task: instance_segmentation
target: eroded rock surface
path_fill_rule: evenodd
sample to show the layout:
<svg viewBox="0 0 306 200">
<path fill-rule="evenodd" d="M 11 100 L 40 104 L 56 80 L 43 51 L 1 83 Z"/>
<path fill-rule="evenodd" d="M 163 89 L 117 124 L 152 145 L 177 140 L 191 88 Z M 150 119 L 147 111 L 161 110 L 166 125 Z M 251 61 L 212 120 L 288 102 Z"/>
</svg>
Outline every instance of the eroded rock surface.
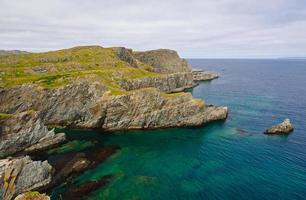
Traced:
<svg viewBox="0 0 306 200">
<path fill-rule="evenodd" d="M 12 155 L 18 152 L 25 151 L 28 153 L 45 149 L 52 146 L 59 144 L 65 140 L 65 134 L 56 135 L 53 130 L 49 131 L 40 118 L 38 112 L 32 111 L 26 111 L 8 117 L 0 120 L 0 158 Z"/>
<path fill-rule="evenodd" d="M 47 187 L 51 182 L 52 168 L 47 161 L 32 161 L 27 155 L 26 157 L 22 157 L 10 159 L 4 159 L 0 160 L 0 177 L 1 181 L 0 183 L 0 187 L 2 191 L 2 198 L 0 195 L 0 199 L 9 200 L 15 196 L 19 194 L 33 190 L 38 190 L 42 188 Z"/>
<path fill-rule="evenodd" d="M 270 128 L 271 129 L 268 129 L 263 133 L 268 134 L 286 134 L 291 133 L 294 129 L 293 125 L 291 124 L 290 119 L 285 119 L 283 122 Z"/>
<path fill-rule="evenodd" d="M 194 99 L 190 93 L 183 93 L 167 94 L 161 93 L 157 88 L 147 88 L 130 91 L 115 95 L 105 89 L 102 83 L 85 81 L 76 83 L 60 88 L 47 90 L 31 85 L 27 85 L 19 86 L 14 89 L 1 89 L 0 101 L 3 102 L 0 106 L 0 112 L 7 113 L 13 113 L 31 109 L 39 110 L 41 118 L 48 124 L 66 126 L 89 128 L 101 128 L 107 130 L 123 130 L 132 129 L 155 128 L 190 126 L 197 126 L 210 121 L 208 116 L 208 111 L 214 111 L 215 107 L 207 109 L 203 101 L 198 99 Z M 219 119 L 223 119 L 222 115 Z"/>
<path fill-rule="evenodd" d="M 159 73 L 165 73 L 167 74 L 171 73 L 186 72 L 191 72 L 191 67 L 187 62 L 186 60 L 180 58 L 176 51 L 167 49 L 157 49 L 159 50 L 155 50 L 140 52 L 135 52 L 133 53 L 136 58 L 140 61 L 149 65 L 153 67 L 153 71 Z"/>
</svg>

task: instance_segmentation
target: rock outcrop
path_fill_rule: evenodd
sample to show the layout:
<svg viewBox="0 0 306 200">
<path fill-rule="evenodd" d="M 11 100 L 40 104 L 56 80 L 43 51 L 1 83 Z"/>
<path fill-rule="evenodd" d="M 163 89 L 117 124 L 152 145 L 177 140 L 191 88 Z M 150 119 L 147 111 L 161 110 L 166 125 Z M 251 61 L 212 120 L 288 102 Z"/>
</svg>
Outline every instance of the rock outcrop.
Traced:
<svg viewBox="0 0 306 200">
<path fill-rule="evenodd" d="M 140 78 L 139 79 L 121 80 L 119 82 L 120 87 L 128 91 L 133 90 L 152 87 L 160 89 L 162 91 L 167 93 L 176 92 L 182 91 L 188 88 L 194 87 L 195 83 L 193 81 L 193 77 L 191 73 L 175 73 L 171 74 L 167 74 L 159 76 Z"/>
<path fill-rule="evenodd" d="M 65 140 L 65 134 L 55 134 L 53 130 L 49 131 L 40 118 L 38 112 L 32 111 L 26 111 L 24 112 L 9 116 L 0 120 L 0 158 L 2 158 L 20 152 L 24 151 L 27 153 L 43 150 L 49 148 L 62 142 Z"/>
<path fill-rule="evenodd" d="M 193 80 L 196 81 L 209 81 L 215 79 L 219 77 L 218 74 L 217 74 L 213 72 L 209 72 L 201 70 L 194 69 L 193 71 L 192 69 Z"/>
<path fill-rule="evenodd" d="M 155 50 L 140 52 L 134 52 L 133 55 L 134 55 L 136 59 L 153 67 L 153 71 L 159 73 L 163 73 L 168 74 L 172 73 L 185 72 L 191 72 L 191 67 L 187 62 L 186 60 L 180 58 L 176 51 L 167 49 L 157 49 L 159 50 Z"/>
<path fill-rule="evenodd" d="M 197 126 L 210 121 L 220 119 L 224 119 L 224 115 L 218 115 L 219 117 L 210 118 L 208 111 L 215 113 L 215 110 L 223 110 L 227 113 L 226 109 L 213 107 L 208 109 L 202 100 L 194 99 L 190 93 L 165 94 L 154 88 L 147 88 L 129 91 L 114 95 L 110 91 L 106 91 L 105 87 L 98 82 L 81 81 L 64 87 L 46 90 L 32 85 L 27 85 L 19 86 L 14 89 L 4 89 L 0 91 L 0 101 L 3 102 L 0 106 L 0 112 L 11 113 L 19 112 L 30 109 L 39 110 L 43 119 L 47 124 L 88 128 L 101 128 L 105 130 L 121 130 L 134 129 L 157 128 L 192 126 Z"/>
<path fill-rule="evenodd" d="M 22 193 L 34 190 L 38 190 L 46 187 L 51 183 L 52 175 L 52 168 L 47 161 L 42 162 L 40 161 L 33 161 L 27 156 L 23 157 L 11 159 L 4 159 L 0 160 L 0 180 L 1 178 L 0 187 L 0 199 L 7 200 L 11 199 L 17 195 Z"/>
<path fill-rule="evenodd" d="M 294 128 L 289 119 L 285 119 L 283 122 L 270 128 L 271 129 L 268 129 L 263 133 L 268 134 L 286 134 L 291 133 L 294 129 Z"/>
</svg>

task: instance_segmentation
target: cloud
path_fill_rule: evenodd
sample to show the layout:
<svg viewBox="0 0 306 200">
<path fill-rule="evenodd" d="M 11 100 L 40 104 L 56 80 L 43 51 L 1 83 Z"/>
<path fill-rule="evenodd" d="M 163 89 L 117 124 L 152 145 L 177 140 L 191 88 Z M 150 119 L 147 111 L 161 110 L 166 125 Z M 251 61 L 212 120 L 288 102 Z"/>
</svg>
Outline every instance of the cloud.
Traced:
<svg viewBox="0 0 306 200">
<path fill-rule="evenodd" d="M 306 2 L 298 0 L 208 0 L 204 1 L 196 0 L 167 0 L 146 1 L 140 0 L 90 0 L 86 1 L 76 0 L 0 0 L 0 49 L 18 49 L 32 51 L 44 51 L 81 45 L 96 44 L 104 46 L 124 46 L 139 50 L 162 48 L 169 48 L 178 50 L 181 56 L 188 57 L 271 57 L 294 56 L 306 56 Z"/>
</svg>

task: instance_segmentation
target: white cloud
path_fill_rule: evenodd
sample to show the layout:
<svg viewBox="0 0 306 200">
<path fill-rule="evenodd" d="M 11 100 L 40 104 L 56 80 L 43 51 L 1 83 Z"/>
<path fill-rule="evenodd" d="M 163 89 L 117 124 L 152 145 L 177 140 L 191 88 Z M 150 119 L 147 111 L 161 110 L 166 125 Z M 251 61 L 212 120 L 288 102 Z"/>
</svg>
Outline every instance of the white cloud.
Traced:
<svg viewBox="0 0 306 200">
<path fill-rule="evenodd" d="M 178 50 L 183 57 L 259 57 L 306 56 L 306 3 L 298 0 L 210 0 L 203 1 L 199 0 L 167 0 L 146 1 L 140 0 L 90 0 L 86 1 L 76 0 L 0 0 L 0 49 L 18 49 L 32 51 L 44 51 L 81 45 L 96 44 L 104 46 L 125 46 L 139 50 L 159 48 L 170 48 Z"/>
</svg>

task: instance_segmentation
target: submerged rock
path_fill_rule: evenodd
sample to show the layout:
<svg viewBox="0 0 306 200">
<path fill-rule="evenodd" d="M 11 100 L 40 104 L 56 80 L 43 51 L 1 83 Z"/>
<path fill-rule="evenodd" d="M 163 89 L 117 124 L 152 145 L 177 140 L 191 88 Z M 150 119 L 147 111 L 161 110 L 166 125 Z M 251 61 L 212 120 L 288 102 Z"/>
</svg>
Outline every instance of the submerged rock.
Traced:
<svg viewBox="0 0 306 200">
<path fill-rule="evenodd" d="M 217 74 L 213 72 L 209 72 L 201 70 L 196 70 L 196 69 L 192 71 L 193 79 L 195 81 L 209 81 L 215 79 L 219 77 L 218 74 Z"/>
<path fill-rule="evenodd" d="M 65 140 L 65 133 L 58 134 L 54 134 L 54 130 L 49 131 L 40 118 L 38 112 L 32 111 L 28 111 L 20 113 L 1 119 L 0 120 L 0 158 L 2 158 L 22 151 L 26 153 L 29 153 L 37 151 L 44 150 L 60 143 Z"/>
<path fill-rule="evenodd" d="M 92 151 L 91 150 L 80 153 L 69 153 L 65 155 L 63 155 L 59 157 L 51 163 L 55 170 L 55 175 L 52 181 L 52 186 L 54 186 L 62 182 L 62 181 L 66 181 L 72 178 L 88 169 L 94 168 L 95 167 L 99 164 L 104 161 L 109 157 L 114 154 L 119 150 L 119 147 L 115 146 L 107 146 L 109 147 L 99 148 L 101 149 L 96 149 Z"/>
<path fill-rule="evenodd" d="M 285 119 L 283 122 L 266 130 L 264 133 L 267 134 L 287 134 L 293 131 L 294 129 L 293 125 L 291 124 L 290 119 Z"/>
<path fill-rule="evenodd" d="M 76 187 L 74 187 L 70 189 L 63 195 L 63 199 L 67 199 L 71 198 L 75 200 L 84 199 L 84 197 L 88 196 L 89 195 L 93 192 L 101 188 L 111 182 L 111 181 L 113 177 L 110 175 L 102 177 L 100 180 L 95 180 L 84 183 Z"/>
<path fill-rule="evenodd" d="M 2 180 L 0 183 L 0 187 L 2 191 L 2 199 L 0 193 L 0 199 L 10 200 L 15 196 L 19 194 L 33 190 L 37 190 L 42 189 L 48 186 L 51 182 L 52 168 L 50 164 L 46 161 L 32 161 L 27 155 L 26 157 L 22 157 L 10 159 L 4 159 L 0 160 L 0 179 Z"/>
</svg>

